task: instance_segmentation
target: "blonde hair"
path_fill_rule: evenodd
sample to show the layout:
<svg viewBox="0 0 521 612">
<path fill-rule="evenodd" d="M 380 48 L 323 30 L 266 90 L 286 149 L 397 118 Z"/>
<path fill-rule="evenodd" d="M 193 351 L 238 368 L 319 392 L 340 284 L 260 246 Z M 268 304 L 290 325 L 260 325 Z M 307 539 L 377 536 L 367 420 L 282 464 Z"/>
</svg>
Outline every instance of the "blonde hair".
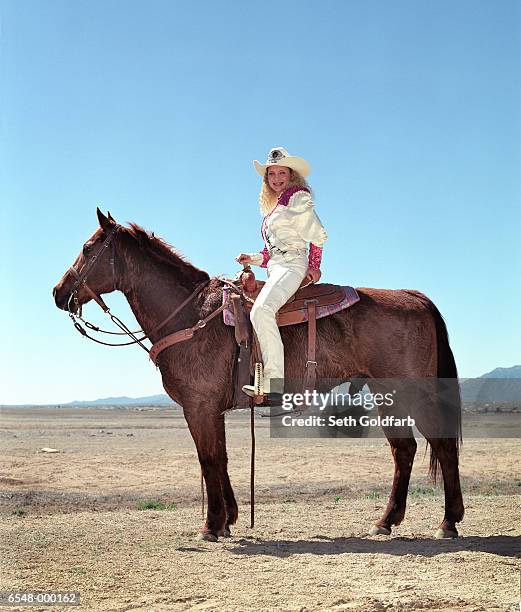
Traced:
<svg viewBox="0 0 521 612">
<path fill-rule="evenodd" d="M 259 204 L 262 215 L 265 216 L 271 212 L 276 205 L 279 196 L 270 188 L 268 181 L 268 168 L 266 168 L 259 197 Z M 290 179 L 287 188 L 298 186 L 300 187 L 304 187 L 311 191 L 311 190 L 306 180 L 295 170 L 289 168 L 290 172 Z"/>
</svg>

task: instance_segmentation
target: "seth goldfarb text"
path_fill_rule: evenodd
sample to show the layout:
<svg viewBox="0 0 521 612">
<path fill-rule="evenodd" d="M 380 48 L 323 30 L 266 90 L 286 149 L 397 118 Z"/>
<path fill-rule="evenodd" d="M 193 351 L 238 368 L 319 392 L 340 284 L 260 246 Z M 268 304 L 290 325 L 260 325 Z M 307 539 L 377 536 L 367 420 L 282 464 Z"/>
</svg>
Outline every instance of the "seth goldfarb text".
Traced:
<svg viewBox="0 0 521 612">
<path fill-rule="evenodd" d="M 399 418 L 394 416 L 378 416 L 372 417 L 365 415 L 358 418 L 351 416 L 347 416 L 339 418 L 334 416 L 324 417 L 313 415 L 305 417 L 293 417 L 289 415 L 282 416 L 282 425 L 286 427 L 353 427 L 360 426 L 401 427 L 406 426 L 411 427 L 415 425 L 415 420 L 409 416 L 403 418 Z"/>
</svg>

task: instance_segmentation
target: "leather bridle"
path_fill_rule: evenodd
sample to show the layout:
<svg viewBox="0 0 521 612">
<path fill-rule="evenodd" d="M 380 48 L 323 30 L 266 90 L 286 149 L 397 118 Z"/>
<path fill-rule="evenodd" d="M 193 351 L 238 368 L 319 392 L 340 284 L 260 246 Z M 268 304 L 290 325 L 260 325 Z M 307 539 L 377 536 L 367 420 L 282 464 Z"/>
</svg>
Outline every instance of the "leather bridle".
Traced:
<svg viewBox="0 0 521 612">
<path fill-rule="evenodd" d="M 170 334 L 153 345 L 152 349 L 147 348 L 142 341 L 146 339 L 150 339 L 150 335 L 162 328 L 169 322 L 208 285 L 211 279 L 206 280 L 197 285 L 192 293 L 171 313 L 148 334 L 142 329 L 133 332 L 116 316 L 112 313 L 101 297 L 87 283 L 87 278 L 108 248 L 112 245 L 112 252 L 109 261 L 112 270 L 113 290 L 117 290 L 117 283 L 115 267 L 115 237 L 120 225 L 115 223 L 98 251 L 89 258 L 82 271 L 78 272 L 74 266 L 70 266 L 69 270 L 76 279 L 70 293 L 67 303 L 67 309 L 75 328 L 84 336 L 100 344 L 108 346 L 127 346 L 133 344 L 137 344 L 150 354 L 152 360 L 156 364 L 157 354 L 166 347 L 176 343 L 190 339 L 197 330 L 204 328 L 209 321 L 223 311 L 226 306 L 225 302 L 209 315 L 197 322 L 194 326 Z M 81 286 L 122 331 L 122 335 L 132 337 L 132 342 L 118 343 L 112 343 L 104 342 L 93 337 L 84 329 L 77 319 L 78 318 L 90 329 L 97 332 L 115 335 L 119 333 L 103 330 L 87 321 L 81 317 L 81 307 L 77 294 Z M 80 310 L 79 316 L 71 310 L 72 303 Z M 138 338 L 137 334 L 144 334 Z"/>
<path fill-rule="evenodd" d="M 101 296 L 94 291 L 87 283 L 87 278 L 96 266 L 107 249 L 112 245 L 112 250 L 109 261 L 112 271 L 113 290 L 117 289 L 116 273 L 115 268 L 115 237 L 118 230 L 121 226 L 115 223 L 111 230 L 107 235 L 103 243 L 98 251 L 90 257 L 80 274 L 74 266 L 70 266 L 69 270 L 76 279 L 71 291 L 67 304 L 69 315 L 76 329 L 84 336 L 100 344 L 108 346 L 125 346 L 133 344 L 137 344 L 143 348 L 148 354 L 149 350 L 142 342 L 147 336 L 143 330 L 132 331 L 116 316 L 111 313 L 109 308 L 105 303 Z M 85 323 L 85 325 L 94 331 L 114 335 L 114 332 L 105 331 L 93 325 L 81 317 L 81 306 L 79 302 L 77 294 L 81 286 L 90 296 L 122 331 L 124 335 L 128 336 L 133 339 L 131 342 L 121 343 L 109 343 L 101 341 L 91 336 L 87 332 L 76 319 L 76 316 Z M 76 315 L 71 309 L 71 303 L 74 303 L 80 314 Z M 144 334 L 139 338 L 136 334 Z"/>
<path fill-rule="evenodd" d="M 86 282 L 88 276 L 93 270 L 107 249 L 112 245 L 112 253 L 109 262 L 112 269 L 113 289 L 116 290 L 115 255 L 115 245 L 114 240 L 116 233 L 121 226 L 116 223 L 106 237 L 99 251 L 91 256 L 80 274 L 74 266 L 70 266 L 69 270 L 76 279 L 71 291 L 67 304 L 67 308 L 71 313 L 71 300 L 79 308 L 79 303 L 77 295 L 78 290 L 83 287 L 90 296 L 95 300 L 105 313 L 109 313 L 109 309 L 103 300 L 101 296 L 93 291 Z"/>
</svg>

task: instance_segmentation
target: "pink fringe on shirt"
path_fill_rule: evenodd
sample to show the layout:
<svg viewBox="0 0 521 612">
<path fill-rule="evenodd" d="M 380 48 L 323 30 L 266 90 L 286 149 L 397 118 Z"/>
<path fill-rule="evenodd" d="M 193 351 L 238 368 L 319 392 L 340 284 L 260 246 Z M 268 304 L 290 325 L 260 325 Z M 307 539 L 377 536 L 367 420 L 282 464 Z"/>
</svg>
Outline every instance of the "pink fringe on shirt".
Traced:
<svg viewBox="0 0 521 612">
<path fill-rule="evenodd" d="M 267 267 L 267 264 L 270 258 L 270 255 L 267 247 L 263 247 L 265 248 L 261 251 L 261 253 L 263 256 L 263 260 L 261 264 L 260 263 L 260 267 L 265 268 Z"/>
<path fill-rule="evenodd" d="M 291 197 L 296 193 L 300 191 L 304 191 L 310 193 L 309 189 L 305 187 L 299 186 L 294 186 L 285 190 L 279 197 L 277 203 L 282 205 L 287 206 Z"/>
<path fill-rule="evenodd" d="M 317 246 L 310 242 L 309 250 L 309 254 L 308 263 L 310 269 L 319 270 L 321 262 L 323 249 Z"/>
</svg>

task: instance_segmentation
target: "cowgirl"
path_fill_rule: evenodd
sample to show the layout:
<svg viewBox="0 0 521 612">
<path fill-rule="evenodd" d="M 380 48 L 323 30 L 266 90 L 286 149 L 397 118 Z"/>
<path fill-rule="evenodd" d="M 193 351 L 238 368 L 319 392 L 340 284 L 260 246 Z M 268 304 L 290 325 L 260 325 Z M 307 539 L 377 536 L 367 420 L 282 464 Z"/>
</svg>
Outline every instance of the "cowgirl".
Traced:
<svg viewBox="0 0 521 612">
<path fill-rule="evenodd" d="M 253 162 L 256 171 L 264 178 L 259 198 L 261 211 L 264 216 L 261 232 L 265 243 L 264 249 L 258 253 L 242 253 L 235 259 L 241 264 L 252 264 L 267 268 L 268 278 L 257 298 L 251 312 L 251 320 L 259 342 L 264 364 L 263 392 L 269 400 L 279 400 L 284 387 L 284 349 L 276 319 L 277 312 L 297 290 L 302 283 L 316 282 L 321 278 L 320 266 L 322 254 L 322 246 L 327 239 L 327 235 L 314 209 L 310 188 L 304 178 L 310 173 L 310 166 L 304 159 L 292 156 L 281 146 L 270 150 L 266 163 Z M 245 384 L 243 391 L 250 396 L 254 396 L 254 386 Z"/>
</svg>

